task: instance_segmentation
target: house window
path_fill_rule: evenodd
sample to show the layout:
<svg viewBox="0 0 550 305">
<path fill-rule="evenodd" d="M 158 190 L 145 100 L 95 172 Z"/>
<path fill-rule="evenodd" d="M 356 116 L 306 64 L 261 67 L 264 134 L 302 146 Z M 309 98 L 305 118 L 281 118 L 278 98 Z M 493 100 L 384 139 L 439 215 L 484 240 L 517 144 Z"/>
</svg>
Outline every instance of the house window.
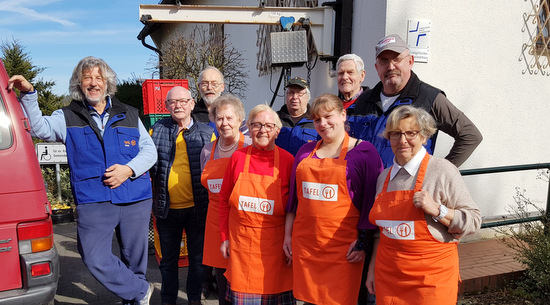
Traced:
<svg viewBox="0 0 550 305">
<path fill-rule="evenodd" d="M 547 55 L 548 51 L 550 48 L 550 0 L 541 0 L 539 8 L 537 14 L 537 35 L 535 43 L 535 48 L 536 52 L 542 55 Z"/>
</svg>

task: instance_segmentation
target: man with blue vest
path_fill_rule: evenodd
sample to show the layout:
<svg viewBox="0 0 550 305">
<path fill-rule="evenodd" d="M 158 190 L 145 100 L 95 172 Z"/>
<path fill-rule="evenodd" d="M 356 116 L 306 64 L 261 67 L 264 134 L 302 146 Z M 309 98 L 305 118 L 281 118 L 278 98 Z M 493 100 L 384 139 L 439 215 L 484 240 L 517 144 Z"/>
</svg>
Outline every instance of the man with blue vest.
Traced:
<svg viewBox="0 0 550 305">
<path fill-rule="evenodd" d="M 283 125 L 275 142 L 277 146 L 282 148 L 295 155 L 303 144 L 311 141 L 315 141 L 320 139 L 311 119 L 309 118 L 310 108 L 309 102 L 310 98 L 310 93 L 308 84 L 306 80 L 300 77 L 294 77 L 289 80 L 286 86 L 285 103 L 277 113 Z"/>
<path fill-rule="evenodd" d="M 103 60 L 89 56 L 82 59 L 75 68 L 71 77 L 69 91 L 73 100 L 69 105 L 53 112 L 51 116 L 42 116 L 37 100 L 37 94 L 33 87 L 23 76 L 17 75 L 9 79 L 8 90 L 16 88 L 21 91 L 20 99 L 28 117 L 33 134 L 43 140 L 62 142 L 66 145 L 72 190 L 76 204 L 78 241 L 78 248 L 84 262 L 93 276 L 109 290 L 124 300 L 123 304 L 148 304 L 155 286 L 146 280 L 148 253 L 148 231 L 152 202 L 151 184 L 148 170 L 157 161 L 156 149 L 147 131 L 138 117 L 138 110 L 122 103 L 114 97 L 116 90 L 116 74 Z M 121 252 L 121 260 L 112 253 L 112 240 L 116 229 Z"/>
<path fill-rule="evenodd" d="M 353 116 L 349 118 L 350 132 L 351 136 L 369 141 L 377 148 L 385 167 L 392 166 L 394 156 L 389 141 L 380 136 L 385 128 L 387 118 L 393 109 L 401 105 L 410 105 L 424 109 L 432 115 L 437 124 L 437 128 L 454 138 L 454 144 L 449 153 L 445 158 L 458 167 L 470 156 L 482 140 L 481 133 L 468 117 L 448 100 L 443 91 L 421 81 L 413 71 L 414 57 L 409 51 L 407 44 L 396 33 L 385 37 L 377 43 L 375 48 L 376 54 L 375 68 L 381 81 L 372 89 L 359 96 Z M 430 154 L 433 154 L 437 132 L 428 141 L 426 148 Z"/>
<path fill-rule="evenodd" d="M 195 106 L 195 102 L 188 90 L 180 86 L 176 86 L 167 93 L 165 104 L 171 116 L 157 121 L 151 128 L 150 132 L 158 152 L 158 160 L 151 170 L 154 191 L 153 213 L 156 218 L 156 225 L 159 236 L 162 258 L 159 266 L 162 277 L 161 299 L 163 304 L 176 304 L 179 287 L 178 264 L 183 231 L 185 230 L 189 265 L 186 286 L 189 305 L 200 305 L 201 295 L 205 275 L 202 263 L 205 225 L 208 205 L 208 193 L 201 183 L 200 153 L 204 145 L 213 140 L 213 131 L 212 127 L 194 120 L 191 114 Z"/>
</svg>

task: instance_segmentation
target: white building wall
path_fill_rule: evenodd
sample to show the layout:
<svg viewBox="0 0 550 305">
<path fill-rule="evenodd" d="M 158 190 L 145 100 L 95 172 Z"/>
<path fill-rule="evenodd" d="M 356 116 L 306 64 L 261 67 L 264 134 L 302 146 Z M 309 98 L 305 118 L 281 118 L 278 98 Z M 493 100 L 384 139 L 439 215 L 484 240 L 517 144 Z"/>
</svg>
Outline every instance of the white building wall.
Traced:
<svg viewBox="0 0 550 305">
<path fill-rule="evenodd" d="M 529 61 L 534 57 L 522 48 L 524 43 L 528 43 L 530 37 L 526 27 L 533 28 L 531 20 L 526 23 L 523 17 L 533 11 L 530 1 L 491 1 L 387 0 L 386 33 L 396 33 L 406 38 L 408 20 L 429 20 L 432 24 L 429 63 L 415 63 L 413 69 L 421 79 L 445 91 L 449 99 L 471 119 L 481 131 L 484 137 L 483 141 L 461 169 L 476 168 L 550 162 L 550 155 L 546 141 L 548 129 L 547 117 L 550 112 L 548 93 L 550 89 L 550 78 L 540 72 L 530 73 L 525 60 L 519 60 L 525 56 Z M 540 206 L 545 208 L 548 191 L 548 182 L 536 179 L 537 171 L 516 172 L 465 177 L 474 198 L 478 203 L 484 216 L 507 214 L 510 207 L 514 205 L 515 187 L 525 189 L 527 197 Z M 435 156 L 445 156 L 452 144 L 452 138 L 439 134 Z"/>
<path fill-rule="evenodd" d="M 427 20 L 432 22 L 429 63 L 415 63 L 413 69 L 422 80 L 445 91 L 449 99 L 471 119 L 482 132 L 484 140 L 461 169 L 465 169 L 549 162 L 548 144 L 544 139 L 549 137 L 547 117 L 550 112 L 548 93 L 550 89 L 550 77 L 541 73 L 530 73 L 525 60 L 518 60 L 524 56 L 530 60 L 532 56 L 522 49 L 523 44 L 528 42 L 529 36 L 523 16 L 532 12 L 531 1 L 499 1 L 401 0 L 382 1 L 378 0 L 355 0 L 354 5 L 352 51 L 364 59 L 367 75 L 364 84 L 373 87 L 379 80 L 374 68 L 374 44 L 386 34 L 397 33 L 406 39 L 408 20 Z M 506 215 L 514 202 L 515 187 L 525 189 L 527 197 L 540 206 L 545 206 L 548 183 L 536 179 L 536 171 L 521 172 L 464 177 L 484 216 Z M 256 41 L 258 27 L 253 25 L 225 25 L 225 33 L 229 35 L 233 45 L 244 53 L 249 71 L 248 94 L 243 100 L 247 112 L 256 104 L 270 101 L 280 73 L 260 78 L 256 69 L 257 48 Z M 311 74 L 311 86 L 312 98 L 324 92 L 337 93 L 336 78 L 329 76 L 329 64 L 319 61 Z M 444 158 L 452 145 L 452 139 L 440 132 L 435 155 Z M 226 0 L 223 5 L 258 5 L 258 0 Z M 306 68 L 293 68 L 292 76 L 306 76 Z M 278 97 L 273 108 L 277 110 L 283 105 L 283 97 Z M 196 1 L 201 4 L 220 4 L 216 1 Z"/>
</svg>

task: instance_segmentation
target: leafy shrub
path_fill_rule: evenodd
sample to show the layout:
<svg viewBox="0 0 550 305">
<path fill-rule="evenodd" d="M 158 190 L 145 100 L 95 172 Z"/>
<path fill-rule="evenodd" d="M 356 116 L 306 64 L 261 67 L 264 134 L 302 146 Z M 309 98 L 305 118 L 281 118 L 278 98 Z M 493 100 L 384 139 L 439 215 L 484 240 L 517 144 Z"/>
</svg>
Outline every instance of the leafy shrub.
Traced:
<svg viewBox="0 0 550 305">
<path fill-rule="evenodd" d="M 550 304 L 550 220 L 545 210 L 532 203 L 530 199 L 526 197 L 525 190 L 516 187 L 516 194 L 514 197 L 516 204 L 513 210 L 517 217 L 526 218 L 532 216 L 533 209 L 541 215 L 541 220 L 523 223 L 517 226 L 497 229 L 497 232 L 504 234 L 503 242 L 517 253 L 516 260 L 523 264 L 526 268 L 523 277 L 516 282 L 517 288 L 514 289 L 512 293 L 536 304 Z M 549 178 L 549 170 L 539 170 L 537 178 L 548 182 Z"/>
<path fill-rule="evenodd" d="M 62 165 L 60 171 L 61 195 L 61 201 L 58 200 L 58 188 L 56 180 L 55 165 L 42 165 L 41 167 L 43 176 L 47 191 L 48 199 L 51 204 L 53 209 L 60 208 L 68 207 L 74 205 L 74 201 L 71 189 L 70 180 L 70 173 L 68 167 Z"/>
</svg>

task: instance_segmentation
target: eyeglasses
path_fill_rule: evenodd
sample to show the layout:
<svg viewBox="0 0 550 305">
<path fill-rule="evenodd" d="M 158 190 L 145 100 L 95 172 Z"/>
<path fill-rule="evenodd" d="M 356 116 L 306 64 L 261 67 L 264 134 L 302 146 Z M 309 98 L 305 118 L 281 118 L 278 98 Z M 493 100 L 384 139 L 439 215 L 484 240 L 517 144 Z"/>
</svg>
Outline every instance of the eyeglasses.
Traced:
<svg viewBox="0 0 550 305">
<path fill-rule="evenodd" d="M 379 58 L 377 59 L 377 63 L 382 66 L 389 66 L 390 63 L 395 66 L 399 64 L 406 58 L 410 56 L 410 54 L 400 57 L 398 57 L 391 59 L 383 58 Z"/>
<path fill-rule="evenodd" d="M 388 133 L 390 140 L 400 140 L 402 135 L 405 135 L 406 140 L 410 141 L 411 140 L 415 139 L 418 135 L 420 131 L 407 131 L 403 132 L 399 131 L 393 131 Z"/>
<path fill-rule="evenodd" d="M 199 85 L 202 89 L 208 89 L 209 85 L 212 89 L 215 89 L 221 85 L 223 84 L 214 81 L 210 82 L 206 81 L 202 81 Z"/>
<path fill-rule="evenodd" d="M 307 92 L 306 90 L 300 91 L 293 91 L 289 90 L 288 92 L 287 90 L 287 95 L 290 97 L 297 96 L 299 98 L 303 97 Z"/>
<path fill-rule="evenodd" d="M 251 130 L 254 131 L 260 131 L 263 126 L 267 132 L 270 132 L 274 130 L 276 126 L 276 124 L 272 123 L 267 123 L 263 124 L 258 122 L 252 122 L 254 123 L 250 123 Z"/>
<path fill-rule="evenodd" d="M 183 98 L 184 99 L 171 99 L 167 100 L 168 104 L 173 107 L 174 106 L 178 105 L 176 104 L 180 104 L 184 106 L 185 106 L 190 103 L 189 102 L 193 100 L 192 98 L 187 99 Z"/>
</svg>

